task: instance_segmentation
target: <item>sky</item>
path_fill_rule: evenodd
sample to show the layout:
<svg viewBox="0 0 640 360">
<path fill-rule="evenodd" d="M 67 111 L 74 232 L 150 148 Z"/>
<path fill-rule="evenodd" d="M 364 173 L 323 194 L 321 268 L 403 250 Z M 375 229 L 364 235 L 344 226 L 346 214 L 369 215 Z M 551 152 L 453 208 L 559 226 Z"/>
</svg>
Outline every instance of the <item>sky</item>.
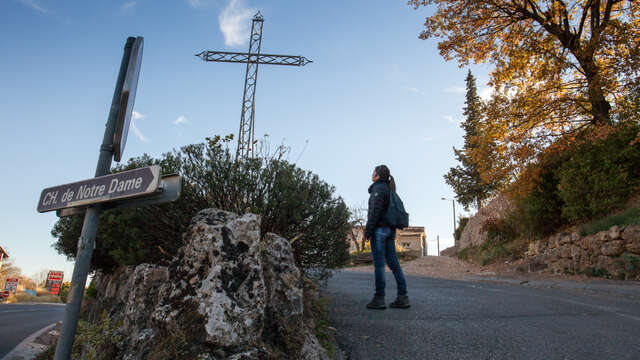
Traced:
<svg viewBox="0 0 640 360">
<path fill-rule="evenodd" d="M 132 122 L 123 159 L 148 154 L 154 157 L 214 135 L 238 133 L 245 72 L 244 64 L 208 63 L 193 55 L 204 50 L 247 52 L 251 18 L 259 9 L 264 17 L 262 53 L 302 55 L 314 62 L 302 67 L 260 66 L 256 92 L 255 137 L 268 136 L 270 144 L 290 146 L 289 160 L 321 177 L 352 207 L 366 207 L 371 171 L 379 164 L 387 164 L 396 180 L 398 193 L 410 215 L 410 226 L 425 226 L 431 255 L 436 254 L 436 238 L 440 237 L 440 250 L 453 245 L 453 214 L 452 203 L 453 193 L 442 177 L 456 162 L 451 148 L 463 145 L 462 116 L 468 67 L 460 68 L 455 61 L 446 61 L 439 55 L 436 40 L 418 40 L 425 18 L 434 10 L 429 8 L 412 9 L 405 0 L 297 1 L 271 0 L 75 1 L 33 0 L 0 0 L 0 87 L 0 140 L 4 153 L 4 175 L 0 177 L 0 244 L 27 276 L 49 269 L 63 270 L 69 280 L 74 266 L 51 247 L 55 240 L 50 233 L 57 219 L 55 212 L 38 214 L 36 207 L 42 189 L 93 177 L 124 45 L 128 36 L 144 36 L 144 51 Z M 471 66 L 482 97 L 489 96 L 487 64 Z M 456 217 L 465 211 L 456 203 Z"/>
</svg>

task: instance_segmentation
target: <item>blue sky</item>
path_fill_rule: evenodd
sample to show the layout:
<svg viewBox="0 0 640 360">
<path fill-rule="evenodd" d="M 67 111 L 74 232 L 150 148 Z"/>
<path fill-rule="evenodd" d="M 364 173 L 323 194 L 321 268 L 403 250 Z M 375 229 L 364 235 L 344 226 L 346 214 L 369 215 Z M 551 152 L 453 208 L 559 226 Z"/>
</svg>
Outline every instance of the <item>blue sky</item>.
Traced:
<svg viewBox="0 0 640 360">
<path fill-rule="evenodd" d="M 35 210 L 41 189 L 88 178 L 93 175 L 125 41 L 128 36 L 144 36 L 144 52 L 133 121 L 124 155 L 126 159 L 146 153 L 155 156 L 187 144 L 199 142 L 208 136 L 238 132 L 245 68 L 242 64 L 206 63 L 193 55 L 203 50 L 246 51 L 252 15 L 259 9 L 265 18 L 262 48 L 263 53 L 302 55 L 314 61 L 304 67 L 260 66 L 256 98 L 256 136 L 268 135 L 272 145 L 283 143 L 291 147 L 290 159 L 333 185 L 350 206 L 365 206 L 371 171 L 377 164 L 386 163 L 397 180 L 398 192 L 410 214 L 411 225 L 426 226 L 431 255 L 435 253 L 435 236 L 441 237 L 441 249 L 453 244 L 451 203 L 439 200 L 454 195 L 441 176 L 455 163 L 452 147 L 462 145 L 462 111 L 467 68 L 459 68 L 455 62 L 445 62 L 438 53 L 435 41 L 424 41 L 417 38 L 429 9 L 414 10 L 404 1 L 377 0 L 327 1 L 236 0 L 104 1 L 2 0 L 0 4 L 0 140 L 5 153 L 0 191 L 4 206 L 0 210 L 0 243 L 28 276 L 44 269 L 64 270 L 68 279 L 74 266 L 50 247 L 56 241 L 49 233 L 57 219 L 54 213 L 39 214 Z M 488 66 L 473 66 L 480 91 L 486 97 L 489 92 L 486 84 Z"/>
</svg>

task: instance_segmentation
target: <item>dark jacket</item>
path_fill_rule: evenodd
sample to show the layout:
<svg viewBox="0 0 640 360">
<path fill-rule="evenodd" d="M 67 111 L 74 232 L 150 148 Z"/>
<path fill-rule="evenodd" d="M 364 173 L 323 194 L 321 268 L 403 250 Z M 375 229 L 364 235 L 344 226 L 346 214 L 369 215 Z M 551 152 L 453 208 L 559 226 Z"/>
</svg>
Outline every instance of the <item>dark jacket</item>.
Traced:
<svg viewBox="0 0 640 360">
<path fill-rule="evenodd" d="M 390 189 L 388 183 L 382 180 L 376 180 L 369 188 L 370 197 L 368 203 L 368 217 L 365 229 L 365 234 L 366 238 L 372 238 L 375 230 L 378 227 L 389 226 L 383 219 L 384 216 L 388 208 L 389 204 Z"/>
</svg>

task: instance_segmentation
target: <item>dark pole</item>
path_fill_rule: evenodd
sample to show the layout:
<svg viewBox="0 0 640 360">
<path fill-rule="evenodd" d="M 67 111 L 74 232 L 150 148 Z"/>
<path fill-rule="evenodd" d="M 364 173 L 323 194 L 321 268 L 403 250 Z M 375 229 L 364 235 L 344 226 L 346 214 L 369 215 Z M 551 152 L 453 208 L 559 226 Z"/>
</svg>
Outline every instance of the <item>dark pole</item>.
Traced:
<svg viewBox="0 0 640 360">
<path fill-rule="evenodd" d="M 81 236 L 78 242 L 78 250 L 63 320 L 63 328 L 57 344 L 54 360 L 66 360 L 70 359 L 77 324 L 87 278 L 90 268 L 92 253 L 95 247 L 95 241 L 101 209 L 100 204 L 88 208 L 85 215 Z M 98 162 L 96 168 L 95 177 L 106 175 L 109 173 L 113 155 L 113 141 L 120 98 L 133 43 L 135 38 L 129 37 L 126 43 L 119 73 L 100 151 Z"/>
<path fill-rule="evenodd" d="M 437 235 L 437 256 L 440 256 L 439 243 L 439 235 Z"/>
</svg>

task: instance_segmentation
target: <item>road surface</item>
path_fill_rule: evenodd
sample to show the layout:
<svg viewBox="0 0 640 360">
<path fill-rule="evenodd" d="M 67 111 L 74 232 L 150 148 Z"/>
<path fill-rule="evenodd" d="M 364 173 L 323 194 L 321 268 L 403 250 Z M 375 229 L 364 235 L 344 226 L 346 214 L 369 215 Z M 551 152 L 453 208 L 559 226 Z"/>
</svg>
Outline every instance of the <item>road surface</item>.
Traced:
<svg viewBox="0 0 640 360">
<path fill-rule="evenodd" d="M 48 325 L 63 319 L 64 309 L 64 305 L 44 304 L 0 304 L 0 359 L 10 352 L 16 346 L 27 337 L 38 330 Z"/>
<path fill-rule="evenodd" d="M 580 359 L 640 359 L 640 298 L 597 294 L 582 291 L 536 288 L 526 286 L 436 279 L 408 275 L 407 280 L 412 307 L 408 309 L 369 310 L 364 307 L 373 295 L 373 273 L 343 271 L 336 273 L 321 293 L 330 299 L 329 306 L 330 321 L 337 330 L 337 339 L 352 360 L 450 359 Z M 387 304 L 395 298 L 395 282 L 391 274 L 387 274 Z"/>
</svg>

